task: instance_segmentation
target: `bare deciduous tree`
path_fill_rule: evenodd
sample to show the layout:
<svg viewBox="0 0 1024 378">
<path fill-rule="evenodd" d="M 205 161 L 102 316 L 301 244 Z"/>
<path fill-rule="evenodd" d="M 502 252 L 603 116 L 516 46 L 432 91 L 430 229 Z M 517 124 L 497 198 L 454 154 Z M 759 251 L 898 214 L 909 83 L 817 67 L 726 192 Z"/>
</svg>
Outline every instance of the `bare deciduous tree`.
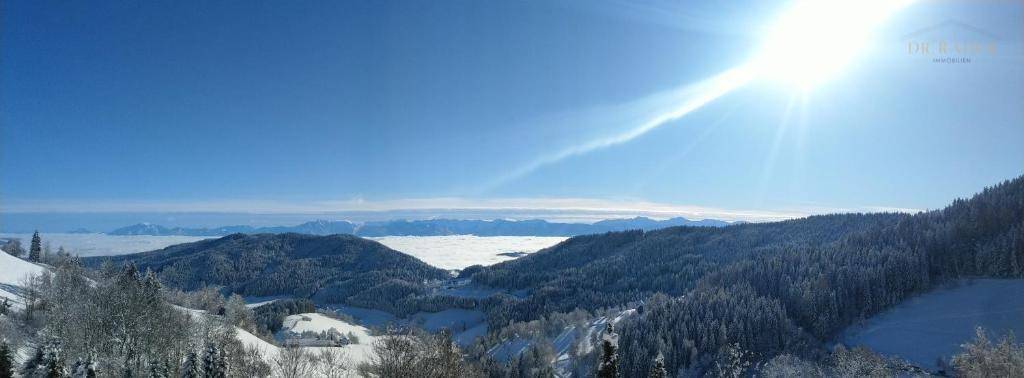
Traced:
<svg viewBox="0 0 1024 378">
<path fill-rule="evenodd" d="M 302 378 L 307 377 L 314 372 L 314 366 L 311 355 L 303 348 L 292 346 L 281 348 L 278 354 L 273 360 L 276 375 L 286 378 Z"/>
<path fill-rule="evenodd" d="M 1024 376 L 1024 345 L 1016 344 L 1012 334 L 1006 336 L 994 345 L 988 338 L 983 328 L 977 327 L 975 340 L 964 345 L 965 352 L 956 356 L 952 360 L 957 375 L 970 378 L 977 377 L 1019 377 Z"/>
</svg>

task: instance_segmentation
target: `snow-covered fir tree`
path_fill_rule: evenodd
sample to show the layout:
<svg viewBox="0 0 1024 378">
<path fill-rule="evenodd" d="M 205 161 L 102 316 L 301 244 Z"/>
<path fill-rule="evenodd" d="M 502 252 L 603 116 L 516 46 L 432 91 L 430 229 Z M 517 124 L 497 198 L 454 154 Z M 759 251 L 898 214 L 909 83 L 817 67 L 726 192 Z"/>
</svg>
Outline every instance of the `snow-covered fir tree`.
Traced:
<svg viewBox="0 0 1024 378">
<path fill-rule="evenodd" d="M 649 376 L 651 378 L 666 378 L 668 375 L 665 366 L 664 358 L 663 354 L 659 352 L 657 356 L 654 361 L 654 364 L 651 369 Z"/>
<path fill-rule="evenodd" d="M 201 367 L 199 362 L 199 358 L 196 352 L 192 351 L 193 352 L 189 352 L 184 362 L 181 367 L 181 371 L 180 378 L 197 378 L 202 377 L 202 372 Z"/>
<path fill-rule="evenodd" d="M 205 378 L 222 378 L 226 377 L 227 369 L 224 352 L 214 344 L 210 342 L 204 352 L 202 364 L 202 373 Z"/>
<path fill-rule="evenodd" d="M 59 350 L 55 345 L 51 345 L 44 355 L 45 365 L 45 376 L 55 378 L 66 377 L 68 374 L 63 363 L 63 359 L 59 354 Z"/>
<path fill-rule="evenodd" d="M 618 377 L 618 358 L 617 354 L 618 344 L 618 335 L 614 332 L 614 328 L 611 322 L 608 322 L 605 330 L 602 335 L 601 348 L 602 353 L 600 362 L 598 366 L 597 378 L 614 378 Z"/>
<path fill-rule="evenodd" d="M 35 231 L 32 238 L 29 253 L 29 260 L 35 262 L 40 262 L 42 257 L 42 251 L 41 238 L 38 231 Z"/>
</svg>

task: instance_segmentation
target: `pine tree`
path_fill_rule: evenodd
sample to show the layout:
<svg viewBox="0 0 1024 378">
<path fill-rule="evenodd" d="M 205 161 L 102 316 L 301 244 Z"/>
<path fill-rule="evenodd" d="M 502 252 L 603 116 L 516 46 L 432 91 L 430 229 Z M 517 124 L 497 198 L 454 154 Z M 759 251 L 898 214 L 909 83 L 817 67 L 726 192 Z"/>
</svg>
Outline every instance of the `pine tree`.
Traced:
<svg viewBox="0 0 1024 378">
<path fill-rule="evenodd" d="M 617 350 L 618 346 L 618 335 L 614 333 L 614 328 L 611 322 L 608 322 L 602 338 L 602 344 L 601 342 L 602 352 L 601 359 L 598 367 L 597 378 L 618 378 L 618 371 Z"/>
<path fill-rule="evenodd" d="M 202 372 L 199 363 L 197 354 L 193 350 L 187 356 L 181 368 L 181 378 L 198 378 L 202 377 Z"/>
<path fill-rule="evenodd" d="M 667 378 L 667 373 L 664 361 L 664 356 L 659 352 L 657 356 L 654 361 L 654 365 L 651 370 L 649 376 L 651 378 Z"/>
<path fill-rule="evenodd" d="M 216 345 L 211 342 L 204 353 L 202 364 L 202 373 L 205 378 L 222 378 L 226 377 L 226 359 L 224 355 Z"/>
<path fill-rule="evenodd" d="M 41 238 L 38 231 L 35 231 L 32 238 L 30 247 L 29 256 L 29 260 L 35 262 L 40 262 L 41 260 L 42 247 L 41 244 Z"/>
<path fill-rule="evenodd" d="M 6 342 L 0 342 L 0 378 L 12 378 L 14 373 L 13 368 L 13 361 L 10 350 Z"/>
<path fill-rule="evenodd" d="M 67 376 L 63 362 L 58 352 L 59 352 L 56 346 L 51 345 L 45 353 L 45 376 L 48 378 L 59 378 Z"/>
</svg>

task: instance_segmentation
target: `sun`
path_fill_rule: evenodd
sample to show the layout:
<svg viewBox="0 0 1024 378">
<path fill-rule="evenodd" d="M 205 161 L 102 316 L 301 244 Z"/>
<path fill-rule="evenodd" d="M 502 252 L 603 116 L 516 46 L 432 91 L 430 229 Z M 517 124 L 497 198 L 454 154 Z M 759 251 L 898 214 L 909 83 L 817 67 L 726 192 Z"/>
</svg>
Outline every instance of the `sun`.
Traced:
<svg viewBox="0 0 1024 378">
<path fill-rule="evenodd" d="M 763 44 L 750 65 L 758 77 L 784 83 L 802 89 L 809 89 L 833 77 L 854 60 L 870 41 L 872 33 L 887 17 L 910 4 L 913 0 L 865 0 L 861 1 L 825 0 L 798 0 L 778 17 L 767 32 Z"/>
</svg>

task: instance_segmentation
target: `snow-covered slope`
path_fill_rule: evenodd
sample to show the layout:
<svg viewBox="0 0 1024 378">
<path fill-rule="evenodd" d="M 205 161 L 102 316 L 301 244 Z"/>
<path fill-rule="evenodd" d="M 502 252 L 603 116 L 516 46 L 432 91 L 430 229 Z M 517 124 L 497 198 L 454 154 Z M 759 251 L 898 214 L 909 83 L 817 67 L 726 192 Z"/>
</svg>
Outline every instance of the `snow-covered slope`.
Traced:
<svg viewBox="0 0 1024 378">
<path fill-rule="evenodd" d="M 367 361 L 373 352 L 373 345 L 377 337 L 370 334 L 368 329 L 359 325 L 355 325 L 317 313 L 306 313 L 287 316 L 283 323 L 282 333 L 290 332 L 296 334 L 308 331 L 318 333 L 334 329 L 343 335 L 352 334 L 358 338 L 358 343 L 350 344 L 335 348 L 342 350 L 352 366 Z"/>
<path fill-rule="evenodd" d="M 599 316 L 591 320 L 581 329 L 574 326 L 567 326 L 556 337 L 545 340 L 551 343 L 556 355 L 555 359 L 551 361 L 557 377 L 572 377 L 573 356 L 586 354 L 594 352 L 595 347 L 608 323 L 616 324 L 626 318 L 636 314 L 636 309 L 628 309 L 619 312 L 613 316 Z M 516 358 L 531 347 L 534 340 L 518 337 L 514 337 L 492 346 L 486 353 L 499 362 L 506 362 Z M 577 350 L 573 351 L 574 346 Z"/>
<path fill-rule="evenodd" d="M 47 269 L 44 267 L 15 257 L 5 252 L 0 252 L 0 298 L 8 298 L 14 306 L 22 306 L 21 297 L 18 295 L 19 289 L 25 279 L 31 276 L 40 274 Z"/>
<path fill-rule="evenodd" d="M 236 334 L 236 338 L 244 345 L 250 347 L 254 347 L 260 351 L 268 362 L 270 362 L 277 357 L 279 351 L 278 347 L 266 341 L 239 327 L 234 327 Z M 173 307 L 190 315 L 194 320 L 202 322 L 208 321 L 212 321 L 216 316 L 208 314 L 206 311 L 188 308 L 176 305 L 173 305 Z"/>
<path fill-rule="evenodd" d="M 42 273 L 47 268 L 18 258 L 6 253 L 0 253 L 0 284 L 17 286 L 21 284 L 22 280 L 28 276 Z"/>
<path fill-rule="evenodd" d="M 884 355 L 902 358 L 927 369 L 938 369 L 937 360 L 941 358 L 947 360 L 954 355 L 963 352 L 961 345 L 975 337 L 975 327 L 983 326 L 993 338 L 1010 333 L 1024 336 L 1024 288 L 1024 279 L 975 279 L 961 282 L 958 286 L 939 289 L 910 299 L 847 330 L 841 335 L 840 342 L 850 346 L 864 345 Z"/>
<path fill-rule="evenodd" d="M 248 347 L 254 347 L 262 352 L 265 358 L 269 360 L 277 357 L 278 353 L 278 347 L 264 340 L 241 328 L 235 327 L 236 337 L 242 344 Z"/>
<path fill-rule="evenodd" d="M 367 329 L 358 325 L 354 325 L 338 319 L 331 318 L 319 313 L 305 313 L 286 317 L 283 323 L 283 329 L 297 333 L 301 333 L 306 331 L 319 332 L 326 331 L 333 328 L 343 334 L 354 333 L 358 338 L 371 337 Z"/>
</svg>

